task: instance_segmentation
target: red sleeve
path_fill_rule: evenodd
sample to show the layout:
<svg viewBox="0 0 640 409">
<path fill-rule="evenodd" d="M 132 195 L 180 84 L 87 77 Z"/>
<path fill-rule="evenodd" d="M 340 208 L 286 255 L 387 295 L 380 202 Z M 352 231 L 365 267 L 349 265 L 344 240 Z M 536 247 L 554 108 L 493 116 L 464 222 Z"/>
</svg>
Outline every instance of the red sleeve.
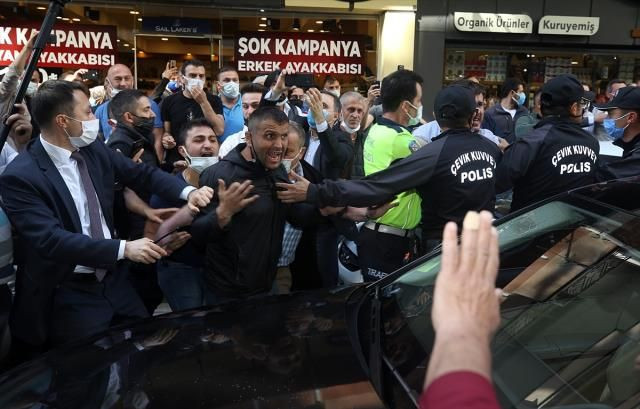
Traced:
<svg viewBox="0 0 640 409">
<path fill-rule="evenodd" d="M 420 409 L 500 409 L 492 384 L 484 377 L 476 373 L 467 371 L 460 371 L 446 374 L 436 379 L 423 393 L 420 399 Z"/>
</svg>

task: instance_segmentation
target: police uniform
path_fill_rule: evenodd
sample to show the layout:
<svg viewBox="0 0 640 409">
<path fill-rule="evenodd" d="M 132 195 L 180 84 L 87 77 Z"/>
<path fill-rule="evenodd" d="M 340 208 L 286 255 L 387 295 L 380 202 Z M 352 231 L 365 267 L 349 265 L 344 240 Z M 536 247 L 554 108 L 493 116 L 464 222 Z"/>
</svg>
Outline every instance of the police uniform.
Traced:
<svg viewBox="0 0 640 409">
<path fill-rule="evenodd" d="M 495 172 L 501 156 L 501 151 L 494 143 L 467 128 L 447 130 L 428 144 L 406 158 L 396 162 L 386 169 L 370 175 L 360 181 L 326 181 L 322 184 L 309 186 L 306 199 L 320 207 L 331 206 L 353 206 L 362 207 L 385 203 L 393 199 L 396 194 L 415 189 L 421 198 L 422 230 L 422 240 L 440 240 L 444 225 L 449 221 L 461 223 L 467 211 L 493 210 L 495 201 Z M 476 107 L 474 93 L 464 86 L 452 85 L 440 91 L 436 97 L 434 110 L 438 119 L 465 118 L 471 119 Z"/>
<path fill-rule="evenodd" d="M 601 165 L 598 170 L 598 179 L 604 181 L 614 179 L 640 175 L 640 133 L 626 143 L 622 137 L 614 141 L 613 144 L 623 149 L 623 153 L 622 158 Z M 608 103 L 597 108 L 602 111 L 609 111 L 613 109 L 632 110 L 640 110 L 640 88 L 634 87 L 627 87 L 619 89 L 613 100 Z"/>
<path fill-rule="evenodd" d="M 415 254 L 415 230 L 421 219 L 420 198 L 414 189 L 400 193 L 395 201 L 399 205 L 392 209 L 379 219 L 365 223 L 358 238 L 358 257 L 365 281 L 374 281 L 394 271 L 410 260 Z M 383 117 L 371 128 L 364 144 L 363 159 L 365 176 L 370 175 L 388 168 L 394 162 L 408 156 L 419 148 L 419 144 L 411 133 L 401 125 Z"/>
<path fill-rule="evenodd" d="M 566 117 L 550 116 L 544 118 L 534 126 L 532 132 L 519 139 L 508 148 L 498 169 L 497 188 L 498 193 L 513 189 L 512 212 L 565 191 L 595 182 L 597 164 L 599 153 L 599 144 L 593 136 L 581 128 L 581 124 Z M 573 103 L 578 102 L 584 97 L 584 91 L 579 81 L 573 75 L 562 75 L 549 81 L 543 86 L 541 96 L 542 104 L 550 107 L 570 107 Z"/>
</svg>

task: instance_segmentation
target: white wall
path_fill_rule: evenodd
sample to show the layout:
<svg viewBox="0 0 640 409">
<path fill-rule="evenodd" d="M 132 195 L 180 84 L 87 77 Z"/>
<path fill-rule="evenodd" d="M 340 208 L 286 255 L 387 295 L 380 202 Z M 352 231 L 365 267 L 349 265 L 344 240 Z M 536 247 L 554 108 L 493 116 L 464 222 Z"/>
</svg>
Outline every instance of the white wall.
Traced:
<svg viewBox="0 0 640 409">
<path fill-rule="evenodd" d="M 415 12 L 386 12 L 382 19 L 382 26 L 380 40 L 378 47 L 379 60 L 378 65 L 378 78 L 382 78 L 387 75 L 397 70 L 397 65 L 404 65 L 404 69 L 413 69 L 415 26 Z"/>
</svg>

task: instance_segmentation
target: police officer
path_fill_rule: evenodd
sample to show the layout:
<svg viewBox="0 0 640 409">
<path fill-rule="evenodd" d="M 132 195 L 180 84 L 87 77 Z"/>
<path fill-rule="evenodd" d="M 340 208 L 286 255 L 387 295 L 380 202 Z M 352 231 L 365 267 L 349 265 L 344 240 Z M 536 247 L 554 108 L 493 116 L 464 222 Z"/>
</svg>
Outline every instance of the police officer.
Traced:
<svg viewBox="0 0 640 409">
<path fill-rule="evenodd" d="M 306 200 L 321 207 L 350 205 L 360 207 L 376 205 L 391 200 L 395 195 L 415 188 L 422 200 L 421 206 L 423 250 L 430 250 L 439 240 L 444 225 L 451 220 L 460 224 L 468 210 L 493 210 L 495 201 L 495 172 L 502 153 L 497 145 L 479 134 L 470 130 L 477 109 L 474 94 L 470 88 L 459 85 L 452 85 L 441 90 L 435 98 L 434 113 L 443 133 L 409 156 L 396 162 L 386 169 L 356 181 L 326 181 L 322 184 L 312 185 L 300 177 L 294 184 L 280 184 L 281 191 L 277 194 L 286 203 Z"/>
<path fill-rule="evenodd" d="M 496 188 L 498 193 L 513 189 L 513 200 L 511 206 L 511 212 L 562 192 L 595 182 L 596 168 L 599 152 L 599 145 L 596 139 L 581 128 L 583 113 L 589 102 L 584 96 L 585 92 L 580 82 L 572 75 L 560 75 L 543 85 L 540 100 L 543 119 L 535 125 L 532 131 L 511 145 L 506 151 L 499 167 Z"/>
<path fill-rule="evenodd" d="M 382 96 L 383 114 L 378 123 L 372 126 L 364 143 L 363 158 L 365 176 L 386 169 L 394 162 L 408 156 L 419 147 L 418 142 L 406 127 L 417 124 L 422 117 L 422 78 L 411 70 L 399 70 L 382 79 Z M 415 190 L 399 193 L 396 202 L 398 206 L 390 210 L 378 220 L 365 222 L 357 240 L 358 248 L 358 259 L 365 281 L 375 281 L 394 271 L 409 261 L 417 252 L 415 242 L 415 229 L 421 221 L 420 199 Z"/>
<path fill-rule="evenodd" d="M 599 110 L 608 112 L 608 117 L 605 121 L 610 122 L 609 129 L 613 129 L 611 133 L 614 140 L 613 144 L 623 149 L 623 155 L 620 159 L 604 164 L 599 167 L 598 176 L 599 180 L 609 180 L 613 179 L 640 175 L 640 88 L 630 86 L 619 89 L 615 97 L 605 105 L 597 106 Z"/>
</svg>

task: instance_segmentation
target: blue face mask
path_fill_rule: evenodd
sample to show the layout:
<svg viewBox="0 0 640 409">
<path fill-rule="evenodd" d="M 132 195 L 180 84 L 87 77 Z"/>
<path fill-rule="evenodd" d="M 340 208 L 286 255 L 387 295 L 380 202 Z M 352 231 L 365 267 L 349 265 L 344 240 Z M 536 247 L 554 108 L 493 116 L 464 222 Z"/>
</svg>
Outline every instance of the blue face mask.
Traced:
<svg viewBox="0 0 640 409">
<path fill-rule="evenodd" d="M 317 129 L 317 125 L 313 116 L 310 110 L 307 115 L 307 121 L 309 125 L 309 127 L 316 129 Z M 329 114 L 329 113 L 327 110 L 323 109 L 323 115 L 325 120 L 328 118 Z"/>
<path fill-rule="evenodd" d="M 525 104 L 526 98 L 526 94 L 523 92 L 521 92 L 516 94 L 517 98 L 516 97 L 512 97 L 514 100 L 518 105 L 518 106 L 522 106 Z"/>
<path fill-rule="evenodd" d="M 180 84 L 176 81 L 170 81 L 167 86 L 167 89 L 174 93 L 180 90 Z"/>
<path fill-rule="evenodd" d="M 628 115 L 628 113 L 618 118 L 607 118 L 603 120 L 603 125 L 606 131 L 613 140 L 617 140 L 623 137 L 625 129 L 628 125 L 622 128 L 618 128 L 616 125 L 616 121 L 620 120 Z"/>
</svg>

